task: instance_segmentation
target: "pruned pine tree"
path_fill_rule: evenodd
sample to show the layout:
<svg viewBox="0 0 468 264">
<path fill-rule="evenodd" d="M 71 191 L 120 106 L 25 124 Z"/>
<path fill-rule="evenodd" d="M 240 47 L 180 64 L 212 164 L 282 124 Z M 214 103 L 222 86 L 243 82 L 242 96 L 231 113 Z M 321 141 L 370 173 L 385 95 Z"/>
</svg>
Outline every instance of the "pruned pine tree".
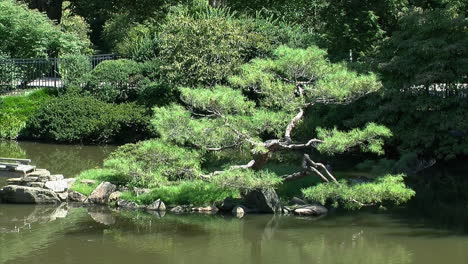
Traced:
<svg viewBox="0 0 468 264">
<path fill-rule="evenodd" d="M 239 151 L 245 153 L 250 157 L 250 161 L 245 164 L 230 166 L 222 170 L 200 173 L 197 177 L 223 185 L 242 188 L 257 188 L 274 186 L 284 181 L 291 181 L 311 175 L 318 175 L 328 187 L 319 193 L 309 190 L 304 191 L 306 197 L 323 203 L 330 198 L 349 207 L 371 204 L 385 200 L 406 201 L 413 193 L 405 187 L 400 176 L 396 181 L 397 185 L 378 185 L 375 189 L 364 188 L 368 192 L 375 192 L 361 201 L 358 194 L 347 197 L 337 195 L 332 192 L 348 184 L 338 181 L 323 163 L 316 161 L 306 152 L 311 148 L 330 155 L 339 154 L 354 148 L 378 154 L 383 153 L 383 139 L 391 136 L 391 132 L 385 127 L 370 122 L 365 128 L 345 132 L 334 129 L 317 128 L 317 136 L 304 142 L 295 142 L 294 137 L 294 129 L 303 118 L 307 109 L 318 104 L 347 104 L 367 94 L 377 91 L 382 86 L 374 74 L 360 75 L 347 69 L 344 65 L 330 63 L 326 58 L 326 52 L 316 47 L 305 49 L 293 49 L 283 46 L 275 51 L 273 59 L 255 59 L 241 67 L 239 74 L 230 78 L 231 87 L 219 86 L 207 88 L 180 88 L 182 104 L 155 108 L 154 125 L 163 140 L 172 144 L 198 150 L 202 153 Z M 264 169 L 273 154 L 293 151 L 302 153 L 302 170 L 287 175 L 279 176 Z M 402 199 L 397 198 L 404 194 Z"/>
</svg>

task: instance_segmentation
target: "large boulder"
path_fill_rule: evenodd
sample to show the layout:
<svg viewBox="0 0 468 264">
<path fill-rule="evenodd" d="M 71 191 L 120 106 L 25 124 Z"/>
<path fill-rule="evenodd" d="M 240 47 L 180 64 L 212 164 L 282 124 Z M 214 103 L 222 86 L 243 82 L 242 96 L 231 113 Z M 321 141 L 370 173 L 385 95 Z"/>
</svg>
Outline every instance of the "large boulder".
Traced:
<svg viewBox="0 0 468 264">
<path fill-rule="evenodd" d="M 0 191 L 0 197 L 3 202 L 8 203 L 31 204 L 49 204 L 60 203 L 60 199 L 55 192 L 46 189 L 33 187 L 21 186 L 13 185 L 9 185 L 4 187 Z"/>
<path fill-rule="evenodd" d="M 259 213 L 280 213 L 282 209 L 281 203 L 277 194 L 273 188 L 269 188 L 267 189 L 259 189 L 251 190 L 244 198 L 243 204 L 248 208 L 255 209 Z"/>
<path fill-rule="evenodd" d="M 104 182 L 99 185 L 96 188 L 87 199 L 88 202 L 94 204 L 107 204 L 109 199 L 109 197 L 112 193 L 116 191 L 117 187 L 113 184 L 108 182 Z"/>
</svg>

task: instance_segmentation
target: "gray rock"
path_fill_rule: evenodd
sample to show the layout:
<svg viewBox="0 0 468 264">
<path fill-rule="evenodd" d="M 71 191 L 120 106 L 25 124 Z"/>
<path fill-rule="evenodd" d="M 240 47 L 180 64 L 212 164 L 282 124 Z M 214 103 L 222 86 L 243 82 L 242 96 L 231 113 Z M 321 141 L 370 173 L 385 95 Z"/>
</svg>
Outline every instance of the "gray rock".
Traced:
<svg viewBox="0 0 468 264">
<path fill-rule="evenodd" d="M 320 205 L 316 204 L 318 205 L 310 205 L 300 206 L 296 208 L 292 211 L 294 215 L 309 216 L 319 216 L 326 215 L 328 212 L 328 210 L 324 207 Z"/>
<path fill-rule="evenodd" d="M 117 206 L 123 208 L 128 209 L 132 209 L 136 210 L 141 209 L 145 209 L 145 206 L 141 205 L 138 205 L 137 203 L 121 199 L 117 201 Z"/>
<path fill-rule="evenodd" d="M 245 206 L 239 205 L 237 206 L 236 206 L 232 209 L 232 213 L 235 217 L 240 218 L 244 217 L 247 214 L 248 210 Z"/>
<path fill-rule="evenodd" d="M 57 195 L 60 199 L 62 201 L 67 201 L 69 195 L 68 192 L 60 192 L 62 193 L 57 193 Z"/>
<path fill-rule="evenodd" d="M 243 204 L 248 208 L 256 209 L 257 213 L 280 213 L 282 208 L 279 198 L 274 189 L 271 188 L 267 189 L 256 189 L 249 192 L 244 198 Z"/>
<path fill-rule="evenodd" d="M 40 188 L 44 188 L 45 183 L 41 182 L 29 182 L 31 183 L 27 183 L 26 186 Z"/>
<path fill-rule="evenodd" d="M 58 180 L 54 181 L 49 181 L 45 182 L 44 187 L 44 188 L 49 189 L 55 192 L 59 193 L 64 192 L 68 190 L 68 182 L 64 180 Z"/>
<path fill-rule="evenodd" d="M 117 202 L 120 198 L 122 196 L 122 192 L 118 191 L 114 192 L 109 196 L 109 202 Z"/>
<path fill-rule="evenodd" d="M 9 185 L 4 187 L 0 192 L 0 196 L 2 201 L 6 203 L 11 203 L 34 204 L 47 204 L 60 203 L 60 200 L 56 193 L 50 190 L 39 188 L 23 186 Z"/>
<path fill-rule="evenodd" d="M 87 199 L 88 202 L 94 204 L 107 204 L 109 199 L 109 197 L 112 193 L 116 191 L 117 187 L 115 185 L 108 182 L 104 182 L 99 185 L 96 188 Z"/>
<path fill-rule="evenodd" d="M 290 202 L 291 205 L 307 205 L 307 203 L 303 200 L 299 198 L 295 197 L 293 197 Z"/>
<path fill-rule="evenodd" d="M 187 211 L 187 209 L 182 206 L 177 206 L 173 208 L 170 211 L 173 213 L 183 213 Z"/>
<path fill-rule="evenodd" d="M 40 177 L 45 176 L 49 176 L 51 175 L 50 171 L 49 171 L 45 169 L 36 169 L 36 170 L 27 174 L 29 176 L 35 176 Z"/>
<path fill-rule="evenodd" d="M 75 191 L 69 190 L 68 193 L 68 200 L 74 202 L 80 202 L 82 203 L 86 201 L 87 197 L 84 195 L 80 193 Z"/>
<path fill-rule="evenodd" d="M 164 202 L 159 199 L 155 201 L 150 205 L 148 207 L 147 205 L 146 209 L 152 211 L 164 211 L 166 210 L 166 206 L 165 206 Z"/>
</svg>

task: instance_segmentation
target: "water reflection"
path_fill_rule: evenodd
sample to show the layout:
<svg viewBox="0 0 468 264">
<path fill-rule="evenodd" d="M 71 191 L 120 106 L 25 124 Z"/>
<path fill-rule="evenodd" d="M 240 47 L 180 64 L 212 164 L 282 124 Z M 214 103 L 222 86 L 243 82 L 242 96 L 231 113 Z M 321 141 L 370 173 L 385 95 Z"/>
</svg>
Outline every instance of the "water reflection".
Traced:
<svg viewBox="0 0 468 264">
<path fill-rule="evenodd" d="M 0 263 L 127 263 L 132 261 L 136 263 L 308 263 L 418 263 L 438 263 L 443 260 L 453 263 L 463 263 L 468 257 L 468 238 L 445 231 L 435 230 L 421 226 L 416 228 L 401 219 L 382 214 L 365 213 L 341 215 L 332 215 L 316 221 L 310 219 L 287 216 L 259 215 L 248 215 L 241 220 L 230 216 L 194 214 L 188 215 L 162 215 L 136 211 L 118 211 L 104 207 L 40 206 L 14 206 L 0 205 Z M 439 232 L 439 236 L 429 235 Z M 428 235 L 421 235 L 425 231 Z"/>
</svg>

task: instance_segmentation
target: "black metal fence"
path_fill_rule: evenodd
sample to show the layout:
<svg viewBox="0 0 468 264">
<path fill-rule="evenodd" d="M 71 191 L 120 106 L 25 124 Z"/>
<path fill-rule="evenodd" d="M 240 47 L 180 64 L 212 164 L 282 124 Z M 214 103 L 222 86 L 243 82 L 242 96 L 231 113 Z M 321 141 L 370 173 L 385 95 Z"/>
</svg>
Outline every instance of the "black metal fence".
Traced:
<svg viewBox="0 0 468 264">
<path fill-rule="evenodd" d="M 60 64 L 63 59 L 57 58 L 42 58 L 40 59 L 0 59 L 0 93 L 6 93 L 14 91 L 19 91 L 27 89 L 31 89 L 47 87 L 61 88 L 63 85 L 59 71 Z M 103 55 L 95 55 L 89 57 L 90 63 L 93 68 L 103 61 L 116 59 L 116 55 L 112 54 L 105 54 Z"/>
</svg>

